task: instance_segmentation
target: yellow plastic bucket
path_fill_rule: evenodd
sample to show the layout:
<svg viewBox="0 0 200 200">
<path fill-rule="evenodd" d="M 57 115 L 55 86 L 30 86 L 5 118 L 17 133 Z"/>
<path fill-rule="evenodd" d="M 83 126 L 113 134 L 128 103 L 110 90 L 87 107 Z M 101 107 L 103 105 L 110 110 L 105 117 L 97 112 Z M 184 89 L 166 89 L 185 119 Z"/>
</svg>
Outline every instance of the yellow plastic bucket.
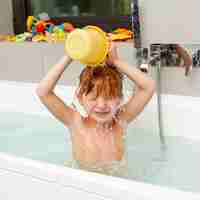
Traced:
<svg viewBox="0 0 200 200">
<path fill-rule="evenodd" d="M 70 33 L 67 37 L 66 43 L 65 45 L 65 49 L 67 53 L 71 58 L 75 60 L 79 60 L 82 63 L 87 65 L 94 66 L 98 65 L 104 62 L 105 59 L 109 49 L 109 41 L 107 37 L 106 38 L 106 33 L 98 27 L 94 26 L 87 26 L 82 29 L 76 29 Z"/>
</svg>

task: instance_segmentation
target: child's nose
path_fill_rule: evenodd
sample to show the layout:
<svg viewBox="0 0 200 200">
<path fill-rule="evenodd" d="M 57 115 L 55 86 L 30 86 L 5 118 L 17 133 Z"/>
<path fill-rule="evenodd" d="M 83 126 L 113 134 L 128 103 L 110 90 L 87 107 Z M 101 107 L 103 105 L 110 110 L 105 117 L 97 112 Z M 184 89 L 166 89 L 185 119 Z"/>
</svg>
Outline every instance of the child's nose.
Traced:
<svg viewBox="0 0 200 200">
<path fill-rule="evenodd" d="M 103 98 L 99 98 L 97 102 L 97 106 L 98 108 L 103 110 L 107 108 L 107 106 L 106 102 Z"/>
<path fill-rule="evenodd" d="M 98 99 L 98 106 L 101 107 L 105 107 L 105 105 L 106 105 L 104 100 L 102 99 Z"/>
</svg>

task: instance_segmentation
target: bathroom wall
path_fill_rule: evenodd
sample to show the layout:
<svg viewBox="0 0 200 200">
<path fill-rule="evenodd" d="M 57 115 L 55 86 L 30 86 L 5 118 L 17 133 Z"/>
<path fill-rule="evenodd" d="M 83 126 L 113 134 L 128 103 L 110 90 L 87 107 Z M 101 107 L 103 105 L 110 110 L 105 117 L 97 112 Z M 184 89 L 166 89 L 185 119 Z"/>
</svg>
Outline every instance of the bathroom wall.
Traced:
<svg viewBox="0 0 200 200">
<path fill-rule="evenodd" d="M 139 0 L 140 11 L 141 15 L 142 35 L 142 42 L 145 47 L 152 43 L 167 43 L 196 44 L 200 44 L 200 36 L 199 38 L 200 29 L 199 22 L 200 14 L 199 10 L 200 6 L 200 1 L 194 0 L 168 0 L 164 1 L 160 0 Z"/>
<path fill-rule="evenodd" d="M 0 80 L 20 81 L 31 82 L 37 82 L 41 80 L 48 71 L 57 61 L 64 53 L 64 44 L 59 44 L 35 43 L 12 43 L 2 42 L 0 45 Z M 162 88 L 162 92 L 168 94 L 173 94 L 191 96 L 200 96 L 200 68 L 193 68 L 191 73 L 187 78 L 184 74 L 184 68 L 180 67 L 162 67 L 161 70 Z M 77 84 L 79 74 L 84 66 L 77 62 L 73 62 L 69 67 L 64 73 L 59 83 L 62 84 L 72 85 Z M 119 51 L 122 58 L 126 60 L 131 64 L 135 65 L 136 61 L 134 57 L 136 53 L 132 43 L 118 43 Z M 156 81 L 156 74 L 157 67 L 150 67 L 150 71 L 149 73 Z M 129 81 L 126 80 L 126 87 L 130 89 L 132 85 Z"/>
</svg>

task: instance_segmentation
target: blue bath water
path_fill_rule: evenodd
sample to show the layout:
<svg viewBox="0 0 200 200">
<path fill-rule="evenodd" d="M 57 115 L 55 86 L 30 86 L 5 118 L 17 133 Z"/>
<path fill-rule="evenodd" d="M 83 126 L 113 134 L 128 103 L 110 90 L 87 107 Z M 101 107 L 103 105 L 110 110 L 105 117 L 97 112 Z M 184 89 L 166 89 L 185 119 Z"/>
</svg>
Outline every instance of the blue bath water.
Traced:
<svg viewBox="0 0 200 200">
<path fill-rule="evenodd" d="M 128 130 L 126 141 L 128 160 L 129 175 L 128 179 L 164 186 L 170 187 L 187 191 L 200 192 L 200 175 L 199 171 L 200 167 L 200 141 L 198 142 L 178 137 L 166 137 L 167 148 L 163 149 L 160 143 L 158 135 L 154 130 L 137 129 L 132 126 Z M 65 127 L 55 119 L 45 117 L 36 115 L 30 115 L 19 113 L 6 113 L 0 112 L 0 152 L 5 152 L 24 157 L 48 162 L 60 165 L 64 165 L 65 160 L 69 160 L 71 149 L 67 140 L 69 136 Z"/>
</svg>

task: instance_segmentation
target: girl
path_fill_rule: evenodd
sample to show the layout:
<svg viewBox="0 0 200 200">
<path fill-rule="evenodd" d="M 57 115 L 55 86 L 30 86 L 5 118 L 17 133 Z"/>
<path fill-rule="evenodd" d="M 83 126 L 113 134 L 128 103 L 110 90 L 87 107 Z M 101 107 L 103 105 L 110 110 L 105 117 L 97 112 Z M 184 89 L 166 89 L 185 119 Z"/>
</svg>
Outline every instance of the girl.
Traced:
<svg viewBox="0 0 200 200">
<path fill-rule="evenodd" d="M 78 168 L 114 175 L 123 176 L 126 172 L 126 162 L 124 150 L 124 139 L 123 141 L 124 131 L 123 124 L 130 123 L 143 110 L 145 106 L 150 100 L 155 90 L 155 84 L 153 80 L 135 67 L 131 66 L 123 60 L 118 57 L 116 46 L 111 42 L 110 50 L 107 57 L 105 66 L 90 67 L 90 66 L 85 67 L 80 76 L 80 80 L 79 87 L 76 93 L 78 99 L 80 103 L 84 108 L 87 114 L 87 117 L 82 117 L 78 111 L 66 105 L 54 92 L 54 87 L 62 74 L 72 61 L 68 56 L 64 56 L 48 73 L 38 85 L 36 92 L 42 102 L 56 118 L 69 128 L 71 135 L 73 154 L 74 160 Z M 122 92 L 122 73 L 126 74 L 136 85 L 137 89 L 135 94 L 131 96 L 127 103 L 123 105 L 121 104 L 123 95 Z"/>
</svg>

